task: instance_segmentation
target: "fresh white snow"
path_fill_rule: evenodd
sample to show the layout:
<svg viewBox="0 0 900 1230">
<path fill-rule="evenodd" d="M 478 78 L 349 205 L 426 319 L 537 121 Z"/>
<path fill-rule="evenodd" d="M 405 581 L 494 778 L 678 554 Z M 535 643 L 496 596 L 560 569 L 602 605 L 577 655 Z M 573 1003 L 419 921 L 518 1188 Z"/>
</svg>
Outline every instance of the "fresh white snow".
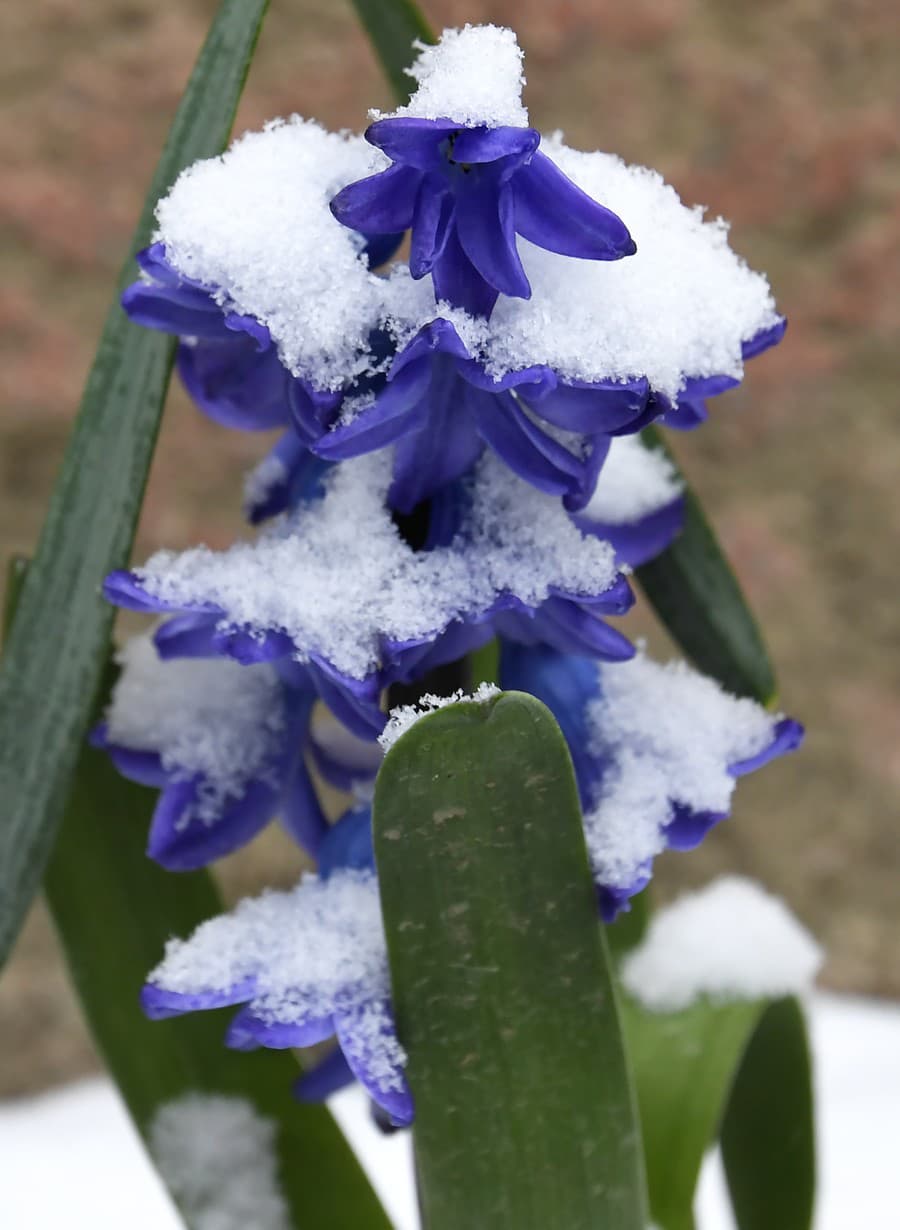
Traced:
<svg viewBox="0 0 900 1230">
<path fill-rule="evenodd" d="M 485 681 L 471 695 L 465 694 L 461 688 L 449 696 L 440 696 L 432 694 L 423 695 L 416 704 L 399 706 L 390 711 L 389 720 L 378 740 L 385 753 L 422 717 L 454 703 L 471 702 L 483 704 L 500 694 L 500 689 L 495 685 Z"/>
<path fill-rule="evenodd" d="M 106 1078 L 90 1078 L 34 1097 L 0 1103 L 0 1155 L 4 1186 L 3 1224 L 15 1230 L 121 1230 L 126 1222 L 129 1230 L 184 1230 L 173 1204 L 153 1170 L 115 1090 Z M 895 1163 L 900 1099 L 900 1004 L 818 993 L 809 1004 L 819 1115 L 819 1201 L 814 1230 L 853 1230 L 865 1226 L 886 1230 L 900 1201 L 900 1170 Z M 397 1230 L 418 1230 L 409 1132 L 384 1138 L 370 1123 L 365 1095 L 356 1087 L 333 1098 L 332 1109 L 378 1189 Z M 717 1155 L 710 1155 L 701 1177 L 698 1204 L 698 1230 L 734 1230 Z"/>
<path fill-rule="evenodd" d="M 653 915 L 645 937 L 623 962 L 622 981 L 627 990 L 652 1011 L 671 1012 L 681 1010 L 702 997 L 720 1000 L 773 997 L 808 992 L 825 955 L 817 943 L 780 900 L 749 879 L 736 876 L 723 876 L 696 892 L 686 894 Z"/>
<path fill-rule="evenodd" d="M 430 552 L 416 552 L 401 538 L 384 503 L 391 470 L 390 449 L 342 463 L 326 477 L 326 496 L 266 528 L 254 542 L 239 542 L 222 553 L 201 546 L 177 555 L 163 550 L 137 572 L 149 594 L 180 607 L 206 601 L 223 607 L 225 624 L 259 629 L 284 629 L 293 640 L 300 661 L 318 653 L 347 675 L 361 679 L 379 666 L 382 638 L 406 641 L 432 638 L 462 614 L 482 615 L 500 594 L 511 591 L 527 604 L 540 604 L 553 586 L 580 593 L 602 594 L 614 583 L 617 573 L 612 545 L 578 531 L 556 498 L 536 490 L 488 452 L 475 470 L 471 509 L 455 542 Z"/>
<path fill-rule="evenodd" d="M 192 1093 L 160 1106 L 150 1126 L 150 1150 L 169 1191 L 173 1193 L 192 1230 L 284 1230 L 292 1230 L 290 1214 L 279 1184 L 275 1145 L 277 1130 L 275 1122 L 262 1117 L 250 1102 L 240 1097 Z"/>
<path fill-rule="evenodd" d="M 627 525 L 658 511 L 678 498 L 684 489 L 675 468 L 662 449 L 650 449 L 641 443 L 638 435 L 614 437 L 590 501 L 579 515 L 590 520 L 611 525 Z"/>
<path fill-rule="evenodd" d="M 315 122 L 295 115 L 239 137 L 223 155 L 195 163 L 184 171 L 157 207 L 158 228 L 155 238 L 165 243 L 167 257 L 181 274 L 219 288 L 219 300 L 226 309 L 254 317 L 268 328 L 286 367 L 321 389 L 335 389 L 370 365 L 366 353 L 369 333 L 379 314 L 380 280 L 369 272 L 362 237 L 334 220 L 328 203 L 340 188 L 389 166 L 385 158 L 360 136 L 328 132 Z"/>
<path fill-rule="evenodd" d="M 390 114 L 430 119 L 450 119 L 464 126 L 528 126 L 528 114 L 520 98 L 525 81 L 523 70 L 523 55 L 514 32 L 504 26 L 467 24 L 461 29 L 445 29 L 436 45 L 428 45 L 418 41 L 413 44 L 419 54 L 407 72 L 418 84 L 408 104 Z M 382 118 L 381 113 L 372 111 L 373 118 Z"/>
</svg>

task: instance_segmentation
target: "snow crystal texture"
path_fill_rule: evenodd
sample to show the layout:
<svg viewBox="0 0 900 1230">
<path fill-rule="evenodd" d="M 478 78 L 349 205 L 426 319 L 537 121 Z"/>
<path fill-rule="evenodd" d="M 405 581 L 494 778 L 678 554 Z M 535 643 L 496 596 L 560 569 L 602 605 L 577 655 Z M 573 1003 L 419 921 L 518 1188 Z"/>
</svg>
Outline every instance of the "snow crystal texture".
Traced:
<svg viewBox="0 0 900 1230">
<path fill-rule="evenodd" d="M 720 375 L 742 377 L 741 343 L 778 320 L 767 278 L 752 271 L 729 247 L 727 226 L 722 220 L 704 221 L 701 207 L 688 208 L 656 171 L 626 164 L 615 155 L 570 150 L 558 136 L 543 142 L 541 148 L 580 188 L 622 217 L 637 245 L 637 254 L 617 261 L 576 260 L 552 254 L 521 240 L 518 248 L 534 292 L 530 300 L 501 298 L 491 317 L 485 356 L 487 370 L 497 376 L 535 364 L 546 363 L 565 378 L 585 381 L 626 380 L 646 376 L 654 389 L 674 398 L 688 377 Z"/>
<path fill-rule="evenodd" d="M 160 1106 L 150 1126 L 150 1150 L 166 1184 L 193 1230 L 290 1230 L 292 1224 L 285 1199 L 280 1189 L 275 1149 L 277 1130 L 275 1122 L 261 1116 L 250 1102 L 239 1097 L 191 1093 Z"/>
<path fill-rule="evenodd" d="M 719 878 L 698 892 L 687 894 L 653 916 L 643 942 L 624 959 L 621 978 L 628 992 L 652 1011 L 671 1012 L 683 1010 L 704 995 L 717 1000 L 751 999 L 799 994 L 810 988 L 823 960 L 821 948 L 781 901 L 747 878 L 731 876 Z"/>
<path fill-rule="evenodd" d="M 137 573 L 149 594 L 177 608 L 208 601 L 224 609 L 226 624 L 260 630 L 282 629 L 293 639 L 300 661 L 318 653 L 347 675 L 362 679 L 379 665 L 382 638 L 404 641 L 431 639 L 462 614 L 484 614 L 498 595 L 509 591 L 531 606 L 544 601 L 553 586 L 569 592 L 595 595 L 607 591 L 617 576 L 612 546 L 578 531 L 557 500 L 533 489 L 491 454 L 485 454 L 475 474 L 470 515 L 454 543 L 430 552 L 414 552 L 403 540 L 384 505 L 392 466 L 389 449 L 341 464 L 328 475 L 325 499 L 301 507 L 295 514 L 266 529 L 255 543 L 242 542 L 219 554 L 201 546 L 179 555 L 160 551 Z"/>
<path fill-rule="evenodd" d="M 599 665 L 600 695 L 588 704 L 591 752 L 606 767 L 591 808 L 584 817 L 587 843 L 597 882 L 613 887 L 628 887 L 665 847 L 665 827 L 673 818 L 673 804 L 681 804 L 697 812 L 727 814 L 736 782 L 728 767 L 761 752 L 772 740 L 778 718 L 750 699 L 731 696 L 714 681 L 679 662 L 657 664 L 641 653 L 630 662 Z"/>
<path fill-rule="evenodd" d="M 613 439 L 591 499 L 580 515 L 585 518 L 610 525 L 630 524 L 661 509 L 676 500 L 682 493 L 682 485 L 672 464 L 661 449 L 647 449 L 634 434 Z"/>
<path fill-rule="evenodd" d="M 493 25 L 467 25 L 460 29 L 445 29 L 438 43 L 434 46 L 415 42 L 419 55 L 407 72 L 418 84 L 409 103 L 391 114 L 429 119 L 449 119 L 463 126 L 528 126 L 528 114 L 520 98 L 525 81 L 523 70 L 523 55 L 513 30 Z"/>
<path fill-rule="evenodd" d="M 133 750 L 158 752 L 164 769 L 177 780 L 201 776 L 204 782 L 191 815 L 209 822 L 218 816 L 224 799 L 243 795 L 248 780 L 266 777 L 278 748 L 285 721 L 282 689 L 273 668 L 267 665 L 242 666 L 227 659 L 160 659 L 150 634 L 131 638 L 116 656 L 121 669 L 105 716 L 109 741 Z"/>
<path fill-rule="evenodd" d="M 388 721 L 378 740 L 385 753 L 421 718 L 428 714 L 453 704 L 466 702 L 484 704 L 500 694 L 500 688 L 486 681 L 480 684 L 473 694 L 467 695 L 460 689 L 448 696 L 440 696 L 432 694 L 423 695 L 416 704 L 399 706 L 391 710 Z"/>
<path fill-rule="evenodd" d="M 386 951 L 377 885 L 372 874 L 344 871 L 324 881 L 307 874 L 292 891 L 269 891 L 257 898 L 242 900 L 234 911 L 203 923 L 188 940 L 170 940 L 162 962 L 149 976 L 149 983 L 179 994 L 218 992 L 246 984 L 251 1011 L 266 1024 L 299 1024 L 355 1008 L 365 1027 L 354 1030 L 358 1043 L 369 1045 L 371 1066 L 380 1047 L 385 1088 L 397 1081 L 396 1068 L 404 1062 L 403 1053 L 387 1025 L 383 1006 L 390 996 Z"/>
<path fill-rule="evenodd" d="M 216 288 L 224 309 L 251 316 L 266 325 L 287 369 L 321 389 L 334 389 L 368 367 L 367 338 L 379 312 L 379 280 L 369 272 L 361 236 L 339 224 L 330 213 L 329 200 L 345 185 L 384 168 L 388 162 L 361 137 L 327 132 L 317 124 L 294 115 L 286 121 L 272 121 L 261 131 L 244 134 L 222 156 L 197 162 L 183 172 L 167 196 L 157 204 L 158 238 L 165 244 L 167 257 L 181 274 Z"/>
</svg>

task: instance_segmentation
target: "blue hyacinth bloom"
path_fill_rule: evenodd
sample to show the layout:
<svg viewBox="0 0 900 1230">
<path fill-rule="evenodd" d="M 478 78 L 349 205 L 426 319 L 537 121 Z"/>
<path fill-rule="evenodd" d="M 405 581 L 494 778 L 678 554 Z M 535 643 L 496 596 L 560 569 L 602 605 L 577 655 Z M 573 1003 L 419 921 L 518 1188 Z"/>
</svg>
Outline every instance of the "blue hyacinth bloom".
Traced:
<svg viewBox="0 0 900 1230">
<path fill-rule="evenodd" d="M 400 116 L 375 121 L 364 135 L 394 163 L 389 169 L 343 188 L 331 203 L 335 217 L 350 228 L 375 233 L 411 230 L 410 272 L 416 280 L 431 273 L 437 298 L 477 315 L 488 316 L 499 294 L 528 298 L 532 292 L 515 244 L 517 235 L 544 249 L 564 255 L 595 260 L 616 260 L 635 253 L 634 243 L 622 219 L 574 185 L 538 148 L 541 135 L 533 128 L 498 125 L 464 126 L 452 120 Z"/>
<path fill-rule="evenodd" d="M 182 871 L 204 866 L 246 844 L 277 815 L 290 835 L 313 856 L 328 828 L 304 760 L 304 750 L 311 742 L 310 722 L 317 691 L 298 670 L 289 683 L 267 664 L 244 668 L 227 659 L 161 658 L 151 636 L 140 636 L 126 643 L 119 657 L 121 669 L 103 721 L 91 732 L 92 745 L 107 752 L 117 769 L 128 779 L 161 791 L 149 830 L 147 855 L 171 871 Z M 178 638 L 178 629 L 163 625 L 156 634 L 163 642 Z"/>
<path fill-rule="evenodd" d="M 560 653 L 548 647 L 502 643 L 500 684 L 537 695 L 553 711 L 570 748 L 584 814 L 585 832 L 603 918 L 610 922 L 651 879 L 653 859 L 665 849 L 688 850 L 699 844 L 710 829 L 728 816 L 736 780 L 799 746 L 804 729 L 793 719 L 771 714 L 755 702 L 729 695 L 717 683 L 680 663 L 658 664 L 641 655 L 629 662 L 607 665 Z"/>
<path fill-rule="evenodd" d="M 355 417 L 337 424 L 312 446 L 319 456 L 338 461 L 394 444 L 393 482 L 388 497 L 391 506 L 404 513 L 469 471 L 487 445 L 520 476 L 540 490 L 562 498 L 570 511 L 582 508 L 591 496 L 612 436 L 639 430 L 648 420 L 649 387 L 646 380 L 593 382 L 561 381 L 547 365 L 537 365 L 494 380 L 472 355 L 452 322 L 439 317 L 422 327 L 392 362 L 384 385 Z M 570 445 L 559 438 L 564 432 L 572 436 Z"/>
<path fill-rule="evenodd" d="M 153 1020 L 232 1005 L 240 1009 L 228 1028 L 225 1043 L 235 1049 L 306 1047 L 336 1036 L 343 1059 L 331 1064 L 332 1086 L 319 1074 L 317 1088 L 300 1090 L 301 1096 L 326 1093 L 346 1082 L 347 1072 L 357 1078 L 398 1127 L 413 1119 L 413 1100 L 404 1073 L 406 1057 L 396 1038 L 377 883 L 371 871 L 335 866 L 327 878 L 305 877 L 291 892 L 270 892 L 242 902 L 233 912 L 207 921 L 189 939 L 170 941 L 163 961 L 150 975 L 141 997 L 144 1010 Z"/>
</svg>

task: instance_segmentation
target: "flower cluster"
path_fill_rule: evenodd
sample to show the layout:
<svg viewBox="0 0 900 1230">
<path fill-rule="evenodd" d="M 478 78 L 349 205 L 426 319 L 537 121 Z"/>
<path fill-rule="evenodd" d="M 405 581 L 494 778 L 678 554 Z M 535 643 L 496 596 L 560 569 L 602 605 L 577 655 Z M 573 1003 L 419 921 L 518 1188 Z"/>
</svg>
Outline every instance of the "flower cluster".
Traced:
<svg viewBox="0 0 900 1230">
<path fill-rule="evenodd" d="M 355 1074 L 396 1123 L 410 1122 L 413 1108 L 393 1027 L 368 807 L 390 703 L 434 689 L 441 673 L 496 637 L 501 645 L 501 685 L 535 693 L 553 710 L 573 752 L 601 915 L 610 921 L 647 882 L 657 853 L 694 846 L 728 811 L 736 778 L 798 743 L 801 729 L 682 667 L 652 664 L 610 622 L 634 602 L 626 573 L 664 549 L 681 529 L 684 496 L 670 463 L 636 434 L 651 421 L 688 429 L 707 418 L 706 399 L 740 381 L 745 360 L 780 339 L 784 329 L 767 284 L 729 249 L 726 227 L 685 206 L 657 174 L 603 153 L 580 153 L 530 127 L 521 99 L 522 57 L 511 30 L 467 26 L 420 50 L 410 104 L 375 120 L 361 138 L 294 117 L 241 137 L 224 155 L 189 167 L 157 207 L 158 232 L 122 302 L 134 322 L 178 336 L 178 373 L 199 409 L 226 427 L 282 433 L 246 482 L 245 511 L 260 533 L 223 551 L 160 552 L 138 569 L 109 576 L 105 594 L 117 605 L 161 617 L 151 632 L 126 646 L 105 720 L 92 736 L 126 776 L 161 790 L 147 852 L 173 871 L 200 866 L 238 848 L 276 816 L 319 867 L 291 893 L 269 894 L 173 943 L 145 989 L 146 1011 L 157 1016 L 231 1004 L 240 1007 L 226 1041 L 235 1047 L 308 1045 L 335 1034 L 341 1048 L 301 1081 L 301 1096 L 324 1096 Z M 316 777 L 352 794 L 348 812 L 330 824 L 317 796 Z M 408 238 L 408 264 L 392 259 Z"/>
</svg>

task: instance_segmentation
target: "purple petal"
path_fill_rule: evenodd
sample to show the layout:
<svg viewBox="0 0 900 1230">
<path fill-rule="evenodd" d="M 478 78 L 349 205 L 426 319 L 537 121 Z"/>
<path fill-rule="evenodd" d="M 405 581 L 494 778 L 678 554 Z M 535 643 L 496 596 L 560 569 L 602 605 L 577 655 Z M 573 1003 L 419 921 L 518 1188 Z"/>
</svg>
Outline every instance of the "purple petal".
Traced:
<svg viewBox="0 0 900 1230">
<path fill-rule="evenodd" d="M 519 166 L 523 160 L 531 156 L 540 144 L 540 135 L 535 129 L 504 126 L 467 128 L 458 131 L 453 140 L 452 156 L 451 161 L 456 164 L 483 164 L 509 158 Z"/>
<path fill-rule="evenodd" d="M 508 185 L 499 186 L 489 179 L 481 184 L 472 184 L 456 198 L 456 225 L 461 246 L 481 276 L 502 294 L 528 299 L 531 295 L 531 288 L 525 273 L 517 250 L 512 188 Z"/>
<path fill-rule="evenodd" d="M 228 333 L 221 308 L 203 291 L 189 287 L 177 286 L 160 286 L 141 281 L 132 284 L 122 292 L 121 305 L 132 323 L 175 335 L 221 340 L 227 339 Z"/>
<path fill-rule="evenodd" d="M 444 170 L 448 157 L 441 146 L 459 129 L 459 125 L 452 120 L 433 120 L 416 117 L 395 117 L 374 121 L 364 134 L 367 141 L 383 151 L 394 162 L 415 168 L 421 172 Z"/>
<path fill-rule="evenodd" d="M 745 361 L 756 356 L 781 341 L 785 333 L 788 323 L 786 318 L 780 318 L 777 322 L 768 328 L 761 330 L 748 340 L 742 344 L 742 356 Z"/>
<path fill-rule="evenodd" d="M 266 1022 L 256 1015 L 249 1006 L 245 1006 L 233 1017 L 226 1034 L 225 1045 L 231 1049 L 251 1050 L 261 1046 L 271 1049 L 283 1049 L 312 1046 L 328 1039 L 335 1033 L 331 1016 L 307 1018 L 298 1022 Z"/>
<path fill-rule="evenodd" d="M 512 181 L 515 197 L 515 229 L 527 240 L 550 251 L 573 257 L 602 260 L 614 260 L 634 254 L 636 247 L 623 221 L 615 214 L 580 189 L 541 151 L 537 151 L 529 163 L 521 168 Z"/>
<path fill-rule="evenodd" d="M 211 615 L 206 613 L 190 613 L 174 616 L 155 630 L 153 638 L 160 659 L 167 660 L 179 658 L 206 658 L 218 656 L 221 650 L 221 637 L 217 627 L 222 616 L 217 612 Z"/>
<path fill-rule="evenodd" d="M 634 522 L 619 524 L 606 523 L 593 520 L 578 514 L 573 516 L 574 522 L 583 533 L 593 535 L 610 542 L 614 549 L 618 563 L 636 567 L 652 559 L 663 551 L 681 531 L 684 520 L 685 503 L 683 497 L 679 497 L 674 501 Z"/>
<path fill-rule="evenodd" d="M 201 342 L 179 346 L 176 360 L 179 377 L 196 406 L 215 422 L 234 429 L 256 431 L 285 426 L 290 418 L 289 388 L 292 378 L 283 366 L 274 350 L 260 353 L 248 338 L 235 338 L 226 342 Z"/>
<path fill-rule="evenodd" d="M 330 202 L 331 212 L 338 221 L 349 228 L 366 233 L 382 234 L 402 232 L 408 229 L 412 223 L 415 204 L 422 175 L 420 171 L 407 166 L 395 165 L 384 171 L 346 186 Z"/>
<path fill-rule="evenodd" d="M 665 826 L 666 843 L 670 849 L 683 852 L 696 848 L 702 841 L 712 827 L 727 817 L 727 812 L 696 811 L 682 804 L 676 803 L 673 808 L 672 818 Z"/>
<path fill-rule="evenodd" d="M 148 838 L 147 855 L 169 871 L 185 871 L 197 869 L 242 847 L 274 817 L 279 793 L 271 786 L 263 781 L 250 781 L 239 798 L 233 798 L 223 803 L 221 813 L 210 821 L 191 814 L 198 805 L 203 779 L 198 776 L 187 780 L 172 781 L 163 791 L 155 809 Z"/>
<path fill-rule="evenodd" d="M 167 783 L 168 775 L 164 769 L 159 754 L 153 751 L 132 749 L 119 744 L 109 743 L 102 744 L 94 743 L 92 738 L 93 745 L 106 751 L 117 771 L 129 780 L 152 789 L 162 789 Z"/>
<path fill-rule="evenodd" d="M 332 460 L 342 460 L 379 449 L 393 442 L 407 433 L 426 411 L 425 401 L 432 379 L 431 365 L 427 362 L 408 363 L 385 386 L 377 396 L 374 404 L 362 410 L 349 422 L 335 427 L 313 445 L 317 455 Z"/>
<path fill-rule="evenodd" d="M 511 469 L 534 486 L 550 495 L 564 495 L 576 486 L 584 464 L 559 443 L 547 436 L 531 421 L 509 393 L 492 396 L 469 387 L 465 394 L 481 436 Z"/>
<path fill-rule="evenodd" d="M 304 1102 L 322 1102 L 354 1081 L 354 1076 L 340 1048 L 336 1047 L 326 1058 L 295 1081 L 292 1088 L 295 1097 Z"/>
<path fill-rule="evenodd" d="M 422 501 L 467 472 L 477 459 L 483 448 L 467 398 L 462 393 L 462 382 L 451 368 L 440 378 L 441 372 L 432 381 L 426 421 L 415 431 L 398 440 L 394 454 L 393 481 L 388 493 L 388 503 L 401 513 L 410 513 Z"/>
<path fill-rule="evenodd" d="M 396 1043 L 390 1009 L 387 1004 L 375 1006 L 384 1020 L 383 1031 L 373 1048 L 371 1017 L 363 1007 L 350 1009 L 335 1015 L 335 1030 L 340 1045 L 350 1068 L 375 1101 L 386 1110 L 396 1124 L 405 1126 L 412 1122 L 414 1115 L 413 1099 L 402 1067 L 390 1065 L 386 1052 L 392 1041 Z"/>
<path fill-rule="evenodd" d="M 165 1019 L 194 1011 L 211 1010 L 241 1003 L 253 997 L 256 981 L 252 978 L 245 978 L 227 988 L 206 990 L 189 993 L 171 991 L 152 983 L 145 984 L 140 995 L 141 1005 L 146 1016 L 154 1020 Z"/>
<path fill-rule="evenodd" d="M 646 379 L 626 383 L 606 382 L 560 382 L 535 397 L 523 389 L 520 394 L 540 417 L 563 429 L 585 434 L 610 433 L 630 424 L 645 409 L 650 388 Z"/>
<path fill-rule="evenodd" d="M 479 273 L 463 249 L 455 227 L 450 229 L 443 251 L 435 261 L 432 271 L 432 277 L 436 299 L 462 308 L 477 317 L 489 317 L 498 297 L 498 290 Z"/>
<path fill-rule="evenodd" d="M 412 225 L 412 234 L 409 267 L 412 278 L 419 279 L 431 272 L 434 262 L 442 253 L 446 245 L 454 215 L 453 199 L 443 179 L 435 175 L 425 175 L 418 193 Z"/>
<path fill-rule="evenodd" d="M 280 805 L 280 811 L 283 827 L 306 852 L 315 857 L 328 827 L 318 796 L 303 759 L 302 754 L 298 752 L 295 757 L 294 769 L 284 789 Z"/>
<path fill-rule="evenodd" d="M 802 742 L 805 734 L 804 727 L 794 719 L 786 718 L 776 723 L 772 741 L 758 753 L 728 766 L 729 773 L 736 777 L 742 776 L 749 773 L 782 755 L 797 749 Z"/>
<path fill-rule="evenodd" d="M 559 599 L 547 599 L 536 612 L 535 623 L 542 639 L 560 652 L 600 658 L 605 661 L 627 661 L 634 657 L 636 651 L 630 641 L 619 631 L 611 627 L 584 607 Z"/>
</svg>

